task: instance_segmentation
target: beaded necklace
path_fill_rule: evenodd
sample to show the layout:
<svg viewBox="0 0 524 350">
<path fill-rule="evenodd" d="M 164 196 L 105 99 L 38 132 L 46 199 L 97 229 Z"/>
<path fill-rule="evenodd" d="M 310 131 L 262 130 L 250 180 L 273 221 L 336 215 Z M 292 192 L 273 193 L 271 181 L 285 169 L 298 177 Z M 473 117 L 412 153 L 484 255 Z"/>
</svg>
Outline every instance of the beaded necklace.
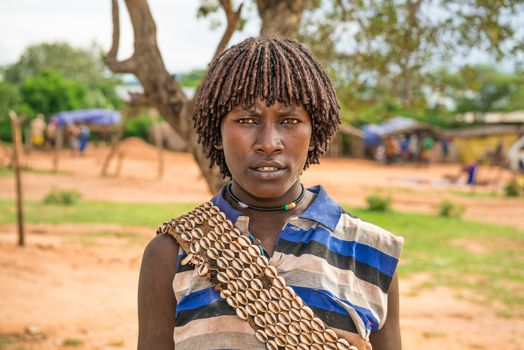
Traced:
<svg viewBox="0 0 524 350">
<path fill-rule="evenodd" d="M 237 197 L 233 193 L 231 189 L 232 183 L 230 182 L 226 187 L 227 194 L 243 209 L 250 209 L 258 211 L 287 211 L 295 208 L 299 202 L 303 199 L 305 192 L 305 188 L 301 183 L 301 192 L 297 198 L 293 201 L 289 203 L 280 206 L 270 207 L 261 207 L 248 204 L 244 203 Z"/>
</svg>

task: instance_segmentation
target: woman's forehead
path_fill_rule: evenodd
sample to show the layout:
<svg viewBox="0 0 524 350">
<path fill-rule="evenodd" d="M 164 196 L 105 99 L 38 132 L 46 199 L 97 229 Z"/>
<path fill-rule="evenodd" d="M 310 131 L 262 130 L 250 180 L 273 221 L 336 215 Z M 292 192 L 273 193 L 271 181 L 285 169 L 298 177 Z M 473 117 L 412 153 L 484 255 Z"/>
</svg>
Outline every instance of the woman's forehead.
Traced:
<svg viewBox="0 0 524 350">
<path fill-rule="evenodd" d="M 302 112 L 306 110 L 304 105 L 295 103 L 285 103 L 277 101 L 276 100 L 273 104 L 269 104 L 266 100 L 257 99 L 251 104 L 239 104 L 235 106 L 231 110 L 231 112 L 238 111 L 255 111 L 259 112 L 264 109 L 269 108 L 275 109 L 282 112 L 289 111 L 298 111 Z"/>
</svg>

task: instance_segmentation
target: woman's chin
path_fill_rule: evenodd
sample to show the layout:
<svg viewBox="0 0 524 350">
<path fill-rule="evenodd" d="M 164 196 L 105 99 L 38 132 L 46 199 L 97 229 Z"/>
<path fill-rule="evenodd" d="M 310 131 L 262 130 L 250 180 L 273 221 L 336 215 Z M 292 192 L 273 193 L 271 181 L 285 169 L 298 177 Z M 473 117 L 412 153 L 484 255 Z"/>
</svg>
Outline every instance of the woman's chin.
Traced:
<svg viewBox="0 0 524 350">
<path fill-rule="evenodd" d="M 256 181 L 251 181 L 245 185 L 237 183 L 237 186 L 241 187 L 241 191 L 245 192 L 254 200 L 262 202 L 280 202 L 282 197 L 286 196 L 286 194 L 290 191 L 294 184 L 294 182 L 290 182 L 288 176 L 284 179 L 276 179 L 268 180 L 266 177 L 264 180 Z M 281 181 L 286 180 L 288 181 Z"/>
</svg>

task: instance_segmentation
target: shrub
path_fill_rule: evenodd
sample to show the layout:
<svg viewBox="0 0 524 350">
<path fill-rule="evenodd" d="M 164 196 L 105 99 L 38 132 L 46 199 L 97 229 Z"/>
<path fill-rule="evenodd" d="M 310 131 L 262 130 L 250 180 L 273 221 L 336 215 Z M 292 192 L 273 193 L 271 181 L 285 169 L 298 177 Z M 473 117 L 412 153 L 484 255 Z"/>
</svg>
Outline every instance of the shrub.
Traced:
<svg viewBox="0 0 524 350">
<path fill-rule="evenodd" d="M 66 347 L 76 347 L 83 346 L 84 344 L 84 343 L 81 339 L 71 338 L 67 338 L 66 340 L 65 338 L 62 344 L 62 345 Z"/>
<path fill-rule="evenodd" d="M 124 128 L 124 133 L 123 138 L 131 137 L 138 137 L 144 140 L 147 140 L 148 134 L 148 129 L 152 126 L 154 119 L 156 118 L 146 113 L 142 113 L 136 117 L 126 120 Z"/>
<path fill-rule="evenodd" d="M 75 204 L 79 201 L 81 197 L 80 193 L 76 191 L 68 190 L 54 189 L 44 197 L 43 202 L 45 204 L 71 205 Z"/>
<path fill-rule="evenodd" d="M 445 217 L 460 217 L 463 213 L 465 209 L 464 207 L 460 205 L 448 200 L 443 200 L 438 206 L 438 211 L 440 216 Z"/>
<path fill-rule="evenodd" d="M 374 211 L 388 211 L 390 210 L 391 202 L 391 197 L 378 194 L 373 194 L 367 197 L 368 209 Z"/>
<path fill-rule="evenodd" d="M 517 182 L 515 181 L 509 181 L 505 186 L 505 193 L 507 197 L 517 197 L 520 195 L 519 186 Z"/>
</svg>

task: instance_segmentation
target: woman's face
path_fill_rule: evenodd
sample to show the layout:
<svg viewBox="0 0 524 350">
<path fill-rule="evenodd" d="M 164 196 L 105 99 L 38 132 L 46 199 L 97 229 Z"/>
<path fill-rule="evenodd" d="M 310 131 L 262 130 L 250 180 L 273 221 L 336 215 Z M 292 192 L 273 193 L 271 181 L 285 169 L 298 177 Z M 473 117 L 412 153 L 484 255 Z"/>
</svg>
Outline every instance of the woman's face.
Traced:
<svg viewBox="0 0 524 350">
<path fill-rule="evenodd" d="M 233 181 L 252 196 L 262 199 L 277 199 L 283 196 L 299 178 L 300 174 L 304 167 L 308 154 L 308 150 L 313 149 L 310 145 L 312 126 L 310 117 L 302 105 L 296 105 L 286 106 L 278 102 L 268 107 L 264 101 L 257 100 L 251 108 L 245 108 L 238 105 L 222 118 L 221 127 L 222 144 L 215 146 L 223 151 L 227 165 L 231 173 Z"/>
</svg>

